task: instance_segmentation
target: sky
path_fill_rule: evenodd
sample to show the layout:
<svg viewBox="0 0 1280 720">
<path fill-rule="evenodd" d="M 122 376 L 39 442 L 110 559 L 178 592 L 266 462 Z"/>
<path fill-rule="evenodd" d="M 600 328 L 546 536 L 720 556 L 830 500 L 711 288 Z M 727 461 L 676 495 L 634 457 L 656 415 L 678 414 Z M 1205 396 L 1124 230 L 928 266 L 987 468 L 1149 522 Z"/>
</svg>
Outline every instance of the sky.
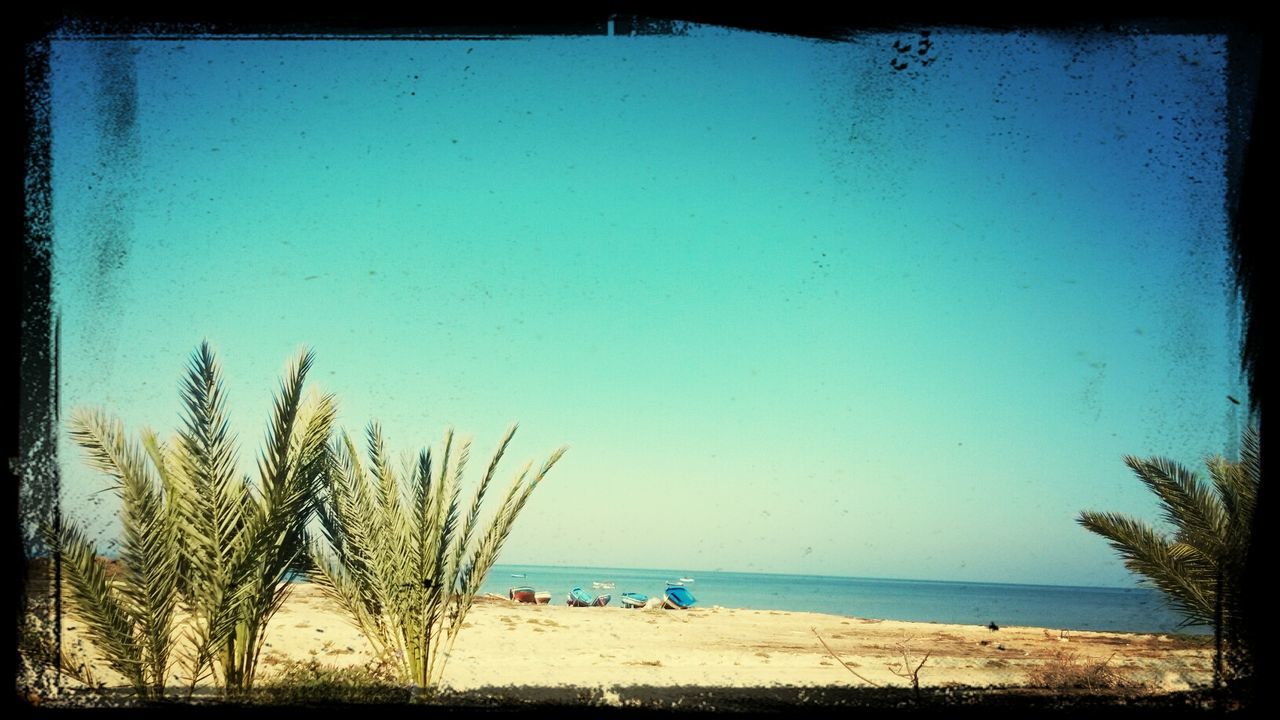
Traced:
<svg viewBox="0 0 1280 720">
<path fill-rule="evenodd" d="M 1155 519 L 1158 506 L 1120 460 L 1124 454 L 1166 456 L 1197 468 L 1206 454 L 1232 453 L 1245 419 L 1237 357 L 1242 323 L 1229 272 L 1225 198 L 1226 56 L 1223 36 L 994 33 L 941 29 L 820 40 L 688 25 L 679 35 L 420 40 L 54 38 L 51 57 L 53 305 L 60 323 L 60 412 L 102 406 L 135 432 L 147 425 L 168 436 L 180 426 L 179 384 L 192 350 L 208 339 L 222 364 L 243 470 L 252 472 L 282 370 L 303 346 L 317 353 L 308 386 L 338 395 L 341 426 L 357 438 L 376 419 L 397 454 L 439 444 L 446 426 L 473 440 L 472 484 L 507 426 L 520 422 L 499 479 L 570 446 L 519 518 L 499 562 L 1105 586 L 1136 584 L 1107 544 L 1074 522 L 1081 509 L 1115 510 Z M 64 508 L 107 544 L 119 529 L 107 479 L 89 469 L 63 429 L 58 451 Z"/>
</svg>

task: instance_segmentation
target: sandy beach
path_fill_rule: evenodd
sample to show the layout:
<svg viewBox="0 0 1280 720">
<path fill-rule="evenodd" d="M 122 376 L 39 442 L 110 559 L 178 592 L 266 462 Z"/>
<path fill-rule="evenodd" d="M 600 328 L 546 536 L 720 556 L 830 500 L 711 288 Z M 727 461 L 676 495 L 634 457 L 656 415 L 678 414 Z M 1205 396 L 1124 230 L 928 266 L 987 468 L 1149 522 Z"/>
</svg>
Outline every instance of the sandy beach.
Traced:
<svg viewBox="0 0 1280 720">
<path fill-rule="evenodd" d="M 996 631 L 979 626 L 892 621 L 808 613 L 700 607 L 684 611 L 566 607 L 558 596 L 559 605 L 534 606 L 478 597 L 446 668 L 443 685 L 457 691 L 486 687 L 552 687 L 697 686 L 744 687 L 778 686 L 869 687 L 868 681 L 884 687 L 908 687 L 909 681 L 894 674 L 890 666 L 903 663 L 902 647 L 914 662 L 930 654 L 919 675 L 922 686 L 1026 685 L 1027 671 L 1065 651 L 1076 653 L 1080 661 L 1105 662 L 1127 680 L 1153 690 L 1172 691 L 1207 685 L 1212 679 L 1212 645 L 1208 640 L 1159 635 L 1090 632 L 1005 626 Z M 315 660 L 338 667 L 359 666 L 373 660 L 372 647 L 315 585 L 298 585 L 269 627 L 259 677 L 264 682 L 290 660 Z M 65 619 L 65 640 L 75 647 L 84 630 L 74 618 Z M 841 665 L 820 642 L 815 631 L 863 681 Z M 124 683 L 102 667 L 96 672 L 110 686 Z"/>
</svg>

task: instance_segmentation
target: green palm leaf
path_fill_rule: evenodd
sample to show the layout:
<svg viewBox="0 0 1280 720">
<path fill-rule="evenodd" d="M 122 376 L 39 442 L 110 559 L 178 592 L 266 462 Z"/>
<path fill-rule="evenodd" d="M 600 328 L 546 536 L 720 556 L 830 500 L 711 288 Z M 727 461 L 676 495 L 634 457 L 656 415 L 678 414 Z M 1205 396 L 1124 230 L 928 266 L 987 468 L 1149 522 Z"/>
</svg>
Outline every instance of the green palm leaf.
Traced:
<svg viewBox="0 0 1280 720">
<path fill-rule="evenodd" d="M 1190 625 L 1212 623 L 1215 604 L 1215 596 L 1211 586 L 1204 581 L 1213 576 L 1211 561 L 1190 545 L 1172 543 L 1147 523 L 1123 515 L 1087 511 L 1081 513 L 1079 521 L 1085 528 L 1108 539 L 1112 547 L 1120 554 L 1129 570 L 1146 577 L 1171 600 Z"/>
<path fill-rule="evenodd" d="M 177 577 L 181 547 L 176 519 L 163 493 L 162 483 L 149 462 L 159 460 L 161 472 L 168 471 L 161 453 L 154 454 L 126 441 L 122 424 L 117 420 L 110 420 L 101 411 L 83 410 L 73 414 L 70 424 L 70 435 L 85 451 L 91 465 L 112 477 L 123 504 L 121 553 L 122 571 L 118 588 L 111 591 L 133 622 L 142 646 L 141 669 L 150 696 L 163 696 L 172 654 L 172 633 L 177 589 Z"/>
<path fill-rule="evenodd" d="M 1196 474 L 1168 459 L 1125 457 L 1124 462 L 1160 501 L 1162 518 L 1172 529 L 1172 534 L 1163 534 L 1144 521 L 1114 513 L 1084 511 L 1077 519 L 1083 527 L 1107 539 L 1131 571 L 1147 578 L 1170 602 L 1188 625 L 1216 625 L 1221 617 L 1222 630 L 1231 629 L 1239 605 L 1232 598 L 1241 586 L 1260 477 L 1258 430 L 1250 426 L 1242 435 L 1239 462 L 1232 462 L 1218 456 L 1205 459 L 1211 482 L 1205 482 Z"/>
<path fill-rule="evenodd" d="M 187 542 L 189 567 L 187 605 L 195 620 L 190 636 L 190 649 L 185 658 L 191 687 L 204 677 L 217 652 L 235 632 L 236 589 L 242 579 L 234 567 L 234 555 L 245 521 L 246 510 L 244 483 L 236 479 L 234 438 L 230 435 L 220 368 L 207 341 L 192 354 L 183 388 L 184 426 L 180 431 L 176 454 L 185 489 L 180 506 Z"/>
<path fill-rule="evenodd" d="M 342 433 L 332 446 L 334 460 L 325 483 L 324 500 L 318 514 L 324 541 L 312 548 L 313 561 L 309 575 L 346 611 L 349 621 L 367 635 L 377 650 L 394 658 L 404 679 L 427 689 L 439 681 L 448 653 L 483 578 L 530 492 L 565 451 L 555 452 L 532 483 L 524 484 L 530 466 L 517 476 L 501 507 L 473 551 L 468 548 L 477 526 L 480 504 L 515 431 L 514 425 L 503 438 L 464 516 L 461 512 L 461 487 L 471 445 L 456 442 L 452 430 L 445 432 L 438 466 L 430 449 L 424 449 L 404 475 L 409 487 L 403 489 L 387 458 L 385 443 L 377 423 L 371 423 L 366 431 L 371 478 L 366 477 L 349 437 Z"/>
<path fill-rule="evenodd" d="M 46 542 L 62 556 L 66 595 L 72 614 L 84 621 L 86 633 L 103 654 L 109 666 L 128 680 L 138 694 L 145 697 L 148 693 L 143 644 L 135 637 L 136 620 L 114 593 L 103 566 L 97 560 L 97 549 L 86 538 L 82 530 L 73 523 L 67 522 L 57 531 L 45 530 Z"/>
<path fill-rule="evenodd" d="M 111 660 L 147 696 L 161 695 L 174 657 L 185 666 L 191 687 L 210 674 L 218 674 L 227 693 L 251 690 L 266 625 L 288 596 L 290 573 L 301 572 L 308 563 L 306 527 L 334 461 L 328 441 L 336 412 L 332 395 L 303 398 L 305 377 L 313 362 L 313 353 L 304 350 L 288 368 L 274 401 L 256 484 L 236 472 L 235 440 L 230 434 L 220 368 L 207 342 L 192 354 L 182 387 L 183 425 L 173 445 L 162 443 L 151 430 L 143 430 L 141 447 L 126 442 L 122 426 L 98 411 L 78 411 L 71 420 L 71 438 L 84 448 L 89 465 L 108 474 L 122 500 L 122 577 L 112 586 L 92 561 L 93 551 L 71 525 L 58 536 L 70 562 L 71 600 L 86 617 L 92 636 Z M 179 603 L 189 612 L 181 647 L 174 647 L 174 619 Z"/>
<path fill-rule="evenodd" d="M 1220 498 L 1192 472 L 1177 463 L 1160 458 L 1139 459 L 1134 457 L 1124 457 L 1125 462 L 1135 473 L 1160 499 L 1164 520 L 1175 529 L 1180 539 L 1202 548 L 1216 556 L 1221 555 L 1221 548 L 1216 546 L 1223 538 L 1227 522 Z"/>
</svg>

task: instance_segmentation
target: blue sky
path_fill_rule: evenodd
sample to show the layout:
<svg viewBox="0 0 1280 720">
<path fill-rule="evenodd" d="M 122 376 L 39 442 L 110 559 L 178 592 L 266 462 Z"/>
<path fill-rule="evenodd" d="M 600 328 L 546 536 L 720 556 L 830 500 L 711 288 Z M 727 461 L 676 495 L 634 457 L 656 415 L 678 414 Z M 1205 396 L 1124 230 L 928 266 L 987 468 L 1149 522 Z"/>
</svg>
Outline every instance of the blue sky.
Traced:
<svg viewBox="0 0 1280 720">
<path fill-rule="evenodd" d="M 1123 453 L 1168 455 L 1189 464 L 1232 447 L 1244 417 L 1226 396 L 1243 397 L 1236 361 L 1240 323 L 1228 268 L 1224 196 L 1225 41 L 1222 37 L 996 34 L 950 31 L 862 35 L 834 43 L 694 26 L 686 36 L 424 41 L 55 40 L 51 78 L 55 309 L 61 320 L 61 411 L 96 405 L 167 434 L 179 425 L 178 384 L 189 353 L 207 337 L 223 363 L 244 468 L 250 471 L 283 365 L 304 345 L 318 353 L 311 384 L 339 395 L 342 425 L 356 436 L 376 417 L 393 448 L 412 453 L 453 425 L 486 459 L 507 425 L 521 423 L 504 469 L 571 447 L 518 521 L 501 562 L 703 569 L 1120 586 L 1134 582 L 1105 544 L 1073 523 L 1084 507 L 1155 516 L 1155 505 L 1120 461 Z M 63 435 L 64 505 L 109 539 L 116 504 Z"/>
</svg>

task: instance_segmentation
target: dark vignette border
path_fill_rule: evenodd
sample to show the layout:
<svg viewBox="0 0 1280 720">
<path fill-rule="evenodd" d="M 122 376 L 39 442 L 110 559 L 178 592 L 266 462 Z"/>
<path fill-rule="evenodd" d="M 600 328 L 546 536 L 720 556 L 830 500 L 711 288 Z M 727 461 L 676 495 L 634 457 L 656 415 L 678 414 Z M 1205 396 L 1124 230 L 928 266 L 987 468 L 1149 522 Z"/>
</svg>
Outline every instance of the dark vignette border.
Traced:
<svg viewBox="0 0 1280 720">
<path fill-rule="evenodd" d="M 12 585 L 18 592 L 12 596 L 17 611 L 12 624 L 6 624 L 6 639 L 12 631 L 12 654 L 7 654 L 5 667 L 18 668 L 18 640 L 26 607 L 27 559 L 44 550 L 31 531 L 43 521 L 57 525 L 59 477 L 56 459 L 57 387 L 56 344 L 57 327 L 50 303 L 51 260 L 51 194 L 48 71 L 49 43 L 41 36 L 25 35 L 9 49 L 16 55 L 24 93 L 21 105 L 24 122 L 12 126 L 21 129 L 23 165 L 18 175 L 21 226 L 16 263 L 19 279 L 12 287 L 18 297 L 18 391 L 10 406 L 18 410 L 17 447 L 6 446 L 10 483 L 8 498 L 14 500 L 15 512 L 9 556 L 19 581 Z M 55 617 L 61 613 L 55 596 Z"/>
<path fill-rule="evenodd" d="M 309 20 L 265 10 L 228 19 L 215 13 L 188 15 L 172 10 L 153 17 L 144 13 L 83 13 L 46 6 L 21 22 L 9 49 L 23 83 L 21 129 L 21 238 L 17 260 L 19 376 L 17 443 L 7 454 L 15 523 L 9 557 L 24 570 L 28 557 L 44 549 L 26 530 L 43 521 L 57 524 L 59 480 L 56 452 L 58 405 L 57 351 L 58 321 L 51 306 L 49 41 L 53 36 L 90 35 L 105 38 L 215 37 L 231 35 L 270 39 L 496 39 L 518 35 L 679 35 L 687 22 L 836 41 L 865 33 L 944 26 L 1010 30 L 1059 31 L 1080 36 L 1101 32 L 1146 33 L 1222 33 L 1228 35 L 1228 186 L 1224 201 L 1228 214 L 1235 287 L 1244 307 L 1240 369 L 1248 385 L 1250 414 L 1261 429 L 1265 366 L 1262 308 L 1266 307 L 1260 213 L 1266 142 L 1265 32 L 1258 14 L 1230 15 L 1207 12 L 1177 20 L 1144 15 L 1106 16 L 1064 12 L 1045 16 L 1044 10 L 993 14 L 918 12 L 897 8 L 818 12 L 790 9 L 781 13 L 739 8 L 736 12 L 637 10 L 566 13 L 526 9 L 503 12 L 499 19 L 453 9 L 403 10 L 389 21 L 333 11 Z M 1258 707 L 1271 704 L 1270 692 L 1259 683 L 1270 675 L 1271 661 L 1261 643 L 1264 548 L 1270 546 L 1273 494 L 1261 483 L 1240 612 L 1247 618 L 1244 641 L 1254 661 L 1253 679 L 1239 697 Z M 772 713 L 803 708 L 802 701 L 746 689 L 729 697 L 720 689 L 718 703 L 690 709 Z M 944 712 L 1045 709 L 1052 706 L 1022 701 L 935 706 L 930 709 Z M 1117 711 L 1126 715 L 1193 711 L 1195 707 L 1176 701 L 1166 706 L 1087 706 L 1090 713 Z M 565 698 L 530 698 L 524 709 L 547 711 L 583 709 Z M 429 710 L 448 713 L 502 710 L 499 706 L 474 700 Z M 853 703 L 865 709 L 908 709 L 867 696 Z M 25 608 L 25 571 L 13 597 L 19 623 Z M 592 707 L 593 714 L 669 714 Z M 1058 710 L 1084 709 L 1077 700 L 1060 703 Z M 16 669 L 17 625 L 13 623 L 15 652 L 8 657 Z"/>
</svg>

